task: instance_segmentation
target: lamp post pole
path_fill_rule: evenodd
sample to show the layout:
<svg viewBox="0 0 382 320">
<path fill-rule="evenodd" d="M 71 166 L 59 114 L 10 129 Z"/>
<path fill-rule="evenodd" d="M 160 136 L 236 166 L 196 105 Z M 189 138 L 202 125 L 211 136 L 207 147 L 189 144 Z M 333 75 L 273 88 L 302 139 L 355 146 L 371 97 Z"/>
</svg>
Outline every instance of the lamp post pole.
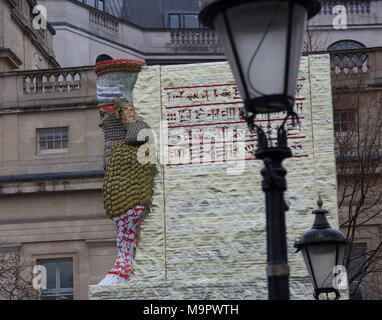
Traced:
<svg viewBox="0 0 382 320">
<path fill-rule="evenodd" d="M 267 139 L 262 129 L 257 126 L 257 132 L 259 139 L 259 146 L 255 154 L 256 158 L 262 159 L 264 163 L 264 168 L 260 171 L 263 178 L 262 184 L 262 188 L 265 194 L 266 204 L 267 253 L 267 264 L 268 294 L 269 300 L 289 300 L 289 271 L 287 253 L 287 240 L 286 235 L 285 212 L 289 209 L 284 200 L 284 193 L 287 189 L 286 175 L 287 171 L 283 168 L 282 163 L 283 160 L 292 156 L 291 150 L 287 145 L 287 140 L 283 125 L 278 132 L 278 145 L 275 147 L 268 147 Z"/>
<path fill-rule="evenodd" d="M 284 191 L 287 189 L 285 176 L 286 172 L 281 163 L 283 159 L 281 155 L 276 153 L 269 154 L 263 159 L 265 166 L 261 171 L 263 177 L 262 188 L 265 193 L 266 203 L 267 248 L 267 266 L 268 292 L 270 300 L 289 300 L 289 272 L 287 254 L 286 227 L 285 224 L 285 213 L 288 209 L 284 201 Z"/>
</svg>

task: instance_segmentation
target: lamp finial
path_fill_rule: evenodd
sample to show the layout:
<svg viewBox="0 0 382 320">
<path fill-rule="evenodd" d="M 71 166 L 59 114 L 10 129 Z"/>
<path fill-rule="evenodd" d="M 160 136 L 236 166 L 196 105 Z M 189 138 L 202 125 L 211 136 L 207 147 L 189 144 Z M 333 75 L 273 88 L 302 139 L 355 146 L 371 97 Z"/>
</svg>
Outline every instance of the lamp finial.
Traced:
<svg viewBox="0 0 382 320">
<path fill-rule="evenodd" d="M 323 202 L 320 194 L 317 201 L 317 204 L 320 210 L 321 209 L 322 209 Z"/>
</svg>

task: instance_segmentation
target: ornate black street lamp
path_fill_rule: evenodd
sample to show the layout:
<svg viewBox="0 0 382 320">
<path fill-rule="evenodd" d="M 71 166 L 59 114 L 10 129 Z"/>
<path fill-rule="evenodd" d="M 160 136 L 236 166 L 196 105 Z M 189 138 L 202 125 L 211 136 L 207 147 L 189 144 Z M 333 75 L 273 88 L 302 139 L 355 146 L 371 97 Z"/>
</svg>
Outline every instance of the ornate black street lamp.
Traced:
<svg viewBox="0 0 382 320">
<path fill-rule="evenodd" d="M 320 196 L 317 202 L 319 208 L 312 211 L 315 216 L 314 223 L 311 229 L 303 233 L 301 237 L 293 244 L 297 248 L 297 252 L 301 250 L 314 288 L 314 297 L 318 300 L 321 293 L 327 294 L 331 292 L 335 293 L 337 300 L 340 296 L 339 290 L 333 284 L 334 277 L 338 274 L 334 267 L 337 266 L 342 266 L 346 247 L 348 241 L 344 236 L 342 232 L 331 227 L 326 217 L 328 211 L 322 208 L 322 201 Z"/>
<path fill-rule="evenodd" d="M 269 299 L 289 299 L 289 270 L 287 260 L 287 252 L 285 222 L 285 212 L 288 208 L 284 200 L 284 192 L 287 188 L 285 176 L 286 172 L 281 163 L 286 158 L 291 157 L 291 151 L 287 144 L 287 137 L 285 125 L 288 118 L 292 118 L 293 122 L 298 119 L 293 109 L 299 65 L 304 37 L 305 26 L 308 19 L 317 14 L 321 7 L 319 0 L 201 0 L 200 21 L 205 25 L 216 30 L 244 101 L 245 111 L 243 116 L 246 120 L 251 131 L 256 130 L 258 139 L 258 148 L 255 153 L 256 157 L 264 161 L 265 167 L 261 172 L 263 178 L 262 187 L 266 195 L 267 245 L 267 271 L 269 294 Z M 254 122 L 257 114 L 267 114 L 270 128 L 270 113 L 281 113 L 285 116 L 277 131 L 277 143 L 273 146 L 270 135 Z"/>
</svg>

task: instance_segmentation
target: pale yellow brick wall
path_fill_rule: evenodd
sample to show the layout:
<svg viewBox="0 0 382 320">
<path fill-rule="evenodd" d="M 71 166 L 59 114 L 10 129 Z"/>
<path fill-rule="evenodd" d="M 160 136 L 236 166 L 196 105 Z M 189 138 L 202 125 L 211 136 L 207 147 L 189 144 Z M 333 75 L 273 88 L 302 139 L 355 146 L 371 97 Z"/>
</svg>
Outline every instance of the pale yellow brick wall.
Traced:
<svg viewBox="0 0 382 320">
<path fill-rule="evenodd" d="M 179 163 L 180 159 L 170 158 L 170 165 L 159 162 L 151 211 L 142 223 L 139 243 L 137 248 L 135 273 L 128 285 L 103 287 L 89 286 L 89 299 L 131 299 L 135 298 L 168 299 L 241 299 L 267 299 L 266 262 L 265 200 L 261 185 L 260 169 L 264 166 L 260 160 L 202 164 Z M 310 212 L 315 208 L 318 194 L 322 196 L 325 208 L 330 211 L 330 221 L 333 227 L 338 227 L 337 216 L 337 193 L 335 171 L 330 72 L 330 60 L 328 55 L 314 55 L 300 59 L 299 90 L 296 96 L 297 110 L 302 125 L 291 131 L 289 143 L 293 148 L 294 157 L 285 161 L 288 185 L 286 200 L 290 208 L 287 214 L 288 254 L 290 269 L 292 299 L 311 299 L 312 288 L 307 278 L 307 271 L 300 253 L 296 254 L 293 245 L 295 238 L 312 226 L 314 216 Z M 133 93 L 137 111 L 150 125 L 160 140 L 182 129 L 208 128 L 214 134 L 224 127 L 246 130 L 245 141 L 248 152 L 254 142 L 244 123 L 239 121 L 238 110 L 242 105 L 235 89 L 233 77 L 227 62 L 202 64 L 146 67 L 141 73 Z M 226 168 L 231 168 L 237 164 L 244 165 L 243 173 L 230 175 Z M 179 141 L 169 138 L 169 144 L 186 144 L 185 150 L 189 149 L 187 140 Z M 167 133 L 160 130 L 160 121 L 167 120 Z M 246 152 L 236 159 L 251 159 L 252 155 Z M 178 147 L 169 147 L 169 153 L 176 151 Z M 197 111 L 201 109 L 206 111 L 202 116 Z M 214 118 L 217 107 L 220 113 Z M 156 157 L 160 161 L 160 152 Z"/>
</svg>

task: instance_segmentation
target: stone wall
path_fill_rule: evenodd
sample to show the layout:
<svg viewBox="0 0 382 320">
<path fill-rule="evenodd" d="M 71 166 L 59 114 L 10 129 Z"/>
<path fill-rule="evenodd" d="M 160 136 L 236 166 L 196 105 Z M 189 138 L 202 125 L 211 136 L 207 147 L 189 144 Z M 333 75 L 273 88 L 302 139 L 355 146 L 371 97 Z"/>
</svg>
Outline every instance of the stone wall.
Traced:
<svg viewBox="0 0 382 320">
<path fill-rule="evenodd" d="M 169 61 L 164 63 L 171 64 L 174 60 L 178 61 L 213 61 L 224 59 L 221 48 L 217 45 L 215 33 L 209 30 L 201 29 L 186 29 L 180 30 L 176 29 L 152 28 L 146 29 L 94 9 L 77 1 L 59 0 L 40 0 L 39 3 L 47 7 L 48 19 L 57 32 L 54 38 L 54 50 L 61 67 L 73 67 L 93 65 L 100 54 L 107 54 L 116 59 L 130 59 L 147 60 L 152 64 L 158 61 Z M 154 13 L 163 19 L 164 12 Z M 149 9 L 139 4 L 142 8 Z"/>
<path fill-rule="evenodd" d="M 265 200 L 261 185 L 260 170 L 263 166 L 262 162 L 254 159 L 253 152 L 256 146 L 256 136 L 250 133 L 239 116 L 239 109 L 243 106 L 228 64 L 218 63 L 147 67 L 141 72 L 133 94 L 137 111 L 150 125 L 157 134 L 157 149 L 158 171 L 155 181 L 155 189 L 151 211 L 143 221 L 136 254 L 135 273 L 127 285 L 89 287 L 89 299 L 267 299 L 266 262 Z M 301 123 L 292 129 L 291 120 L 287 122 L 289 141 L 294 156 L 283 163 L 288 170 L 286 200 L 290 209 L 286 214 L 287 220 L 288 252 L 291 280 L 291 294 L 293 299 L 312 299 L 312 288 L 307 278 L 307 271 L 300 253 L 296 254 L 293 245 L 295 238 L 312 226 L 313 218 L 311 211 L 315 208 L 318 195 L 322 196 L 325 208 L 330 211 L 329 220 L 333 227 L 338 227 L 337 214 L 337 195 L 333 140 L 333 129 L 329 55 L 312 55 L 301 60 L 295 107 Z M 260 117 L 257 123 L 266 127 L 266 119 Z M 229 131 L 233 134 L 233 143 L 229 143 Z M 203 131 L 205 140 L 197 141 Z M 277 126 L 273 125 L 271 129 L 274 135 Z M 279 119 L 284 115 L 278 114 L 274 118 Z"/>
<path fill-rule="evenodd" d="M 21 1 L 0 0 L 0 20 L 2 21 L 0 29 L 0 72 L 6 72 L 17 69 L 22 70 L 41 69 L 54 68 L 59 66 L 55 58 L 52 41 L 55 32 L 52 27 L 48 24 L 46 29 L 33 29 L 31 13 L 32 11 L 31 2 L 26 0 Z"/>
</svg>

